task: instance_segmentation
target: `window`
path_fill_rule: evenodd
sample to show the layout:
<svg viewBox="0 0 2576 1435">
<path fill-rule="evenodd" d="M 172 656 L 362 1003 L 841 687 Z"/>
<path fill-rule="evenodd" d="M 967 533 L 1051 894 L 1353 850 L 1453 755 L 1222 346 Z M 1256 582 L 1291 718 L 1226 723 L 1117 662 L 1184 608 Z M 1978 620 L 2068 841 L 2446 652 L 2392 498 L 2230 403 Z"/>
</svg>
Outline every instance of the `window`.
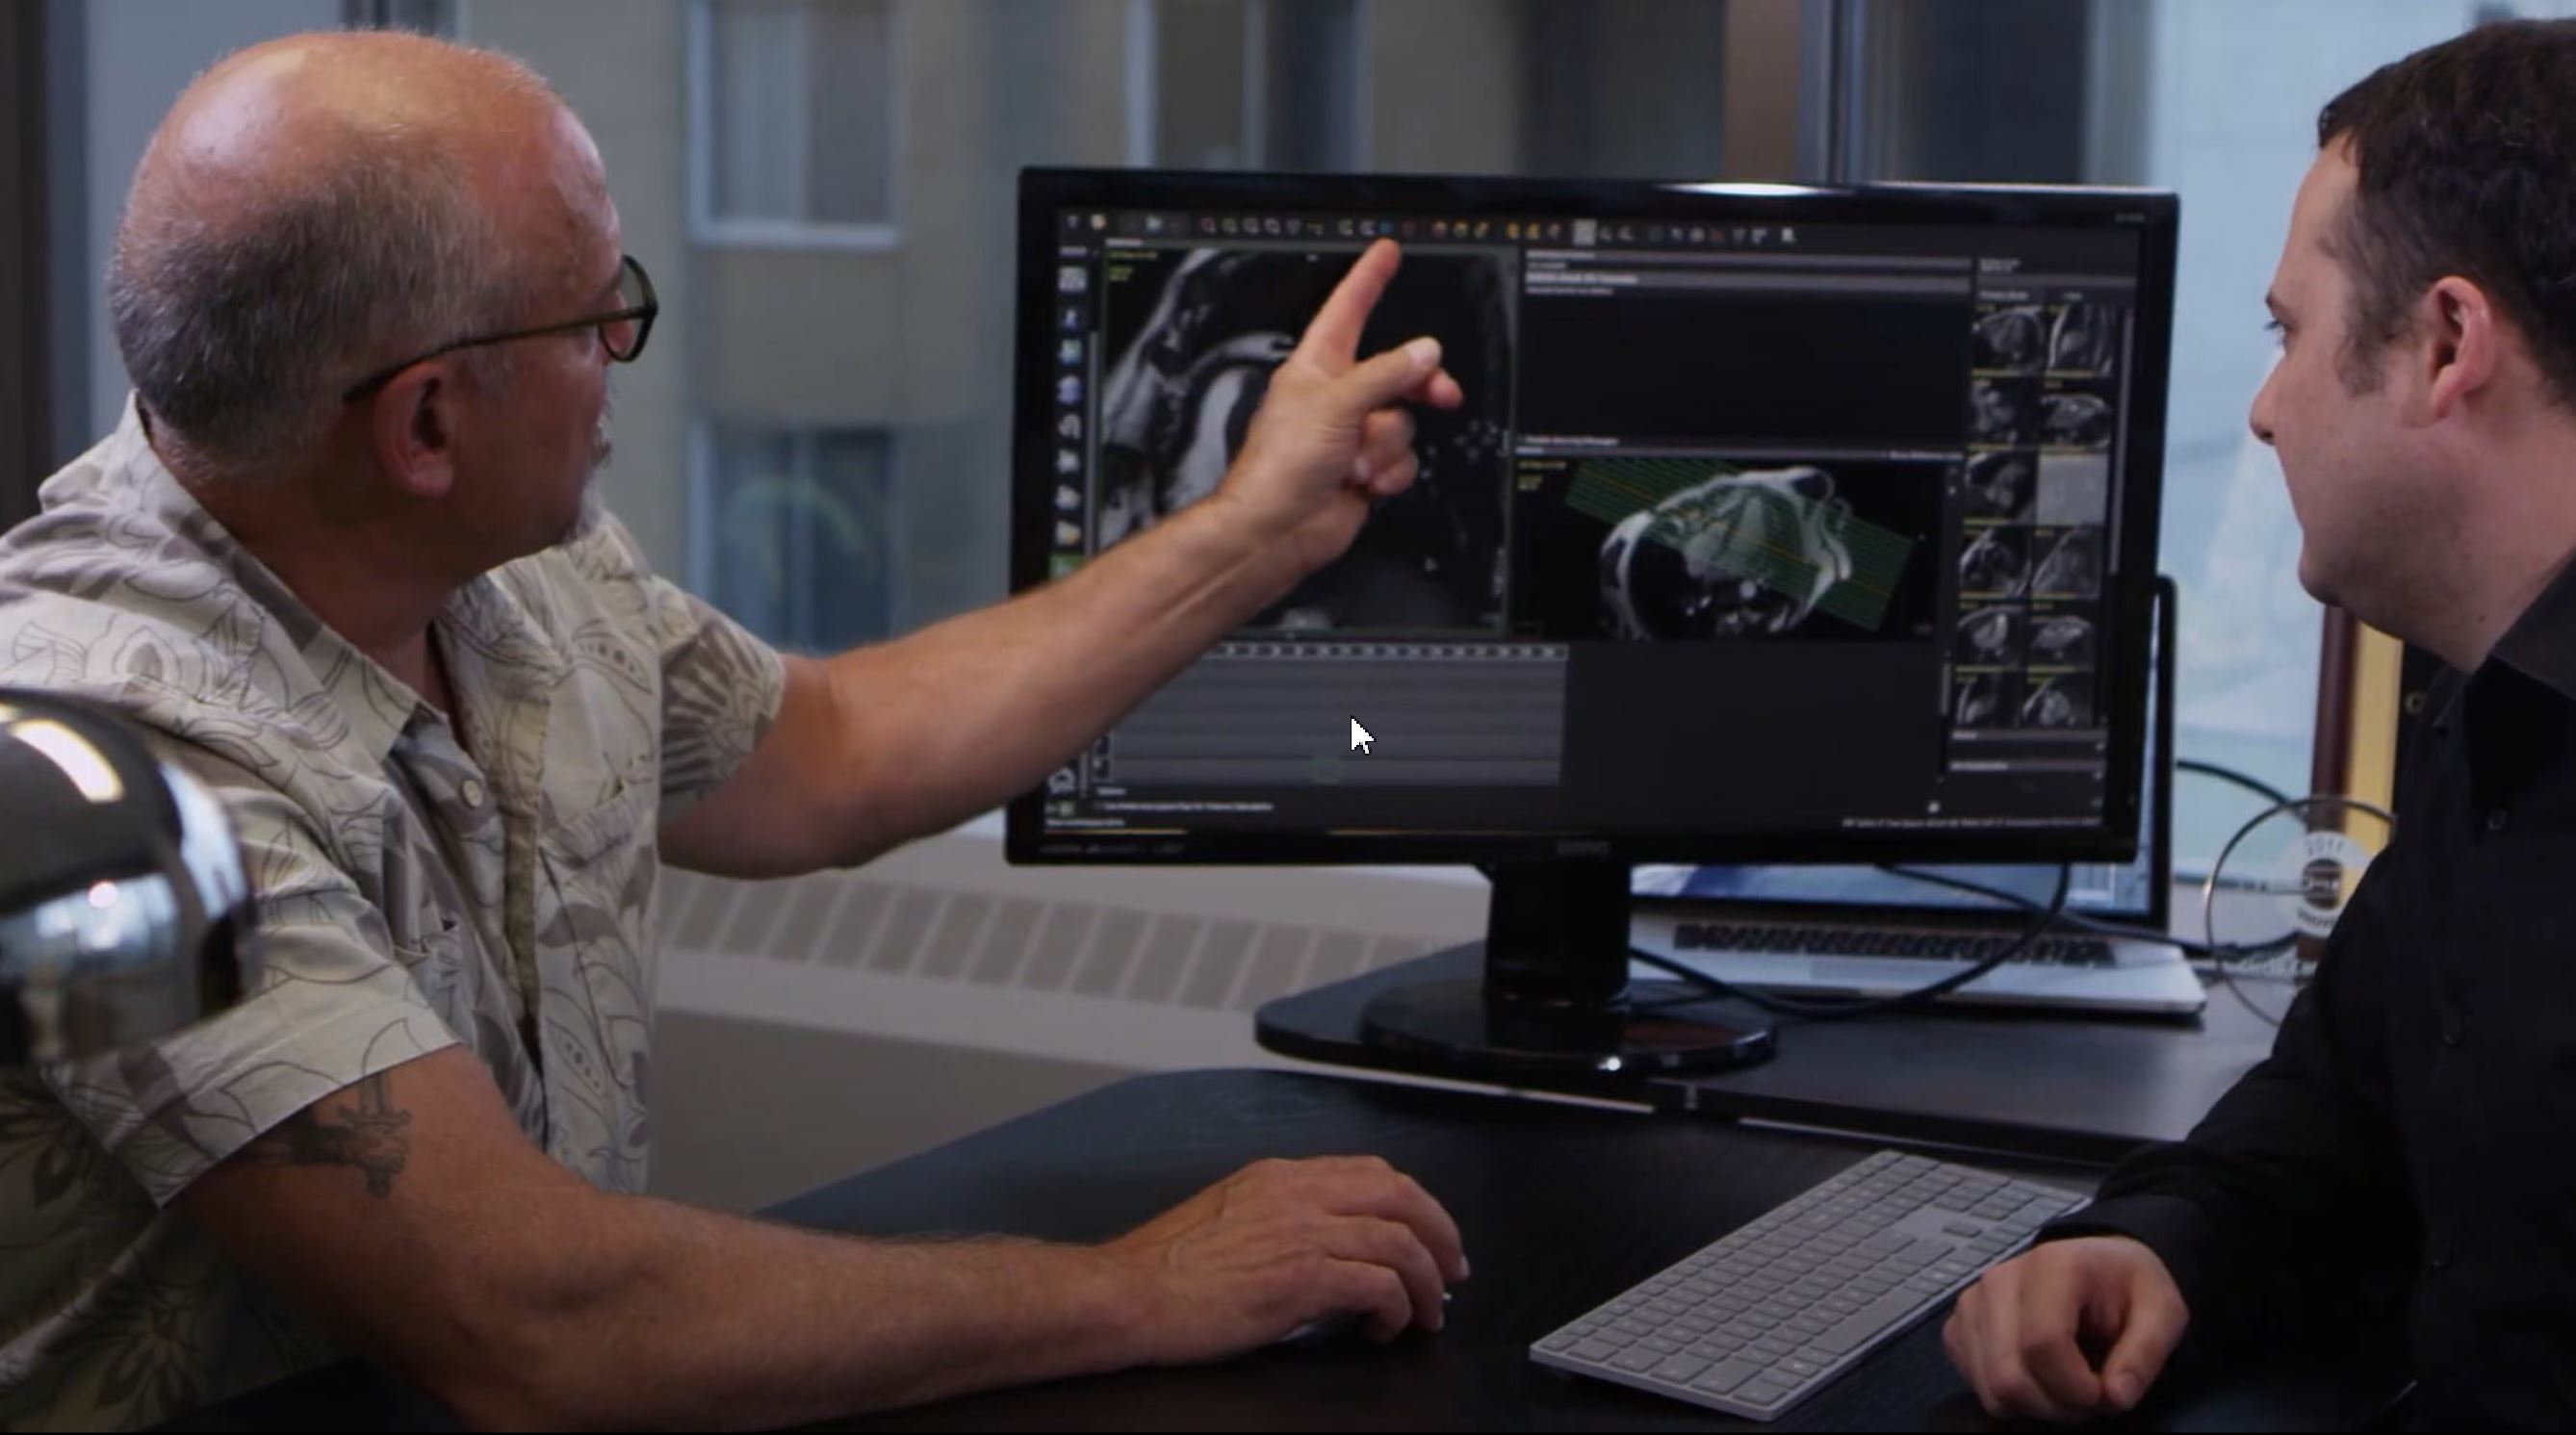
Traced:
<svg viewBox="0 0 2576 1435">
<path fill-rule="evenodd" d="M 463 0 L 345 0 L 345 25 L 350 28 L 401 29 L 444 38 L 455 38 L 459 32 L 458 9 Z"/>
<path fill-rule="evenodd" d="M 893 55 L 896 23 L 892 0 L 698 0 L 691 14 L 691 188 L 695 234 L 703 243 L 848 248 L 885 247 L 895 242 L 895 129 L 900 106 Z"/>
<path fill-rule="evenodd" d="M 1353 0 L 1143 0 L 1144 22 L 1137 27 L 1149 50 L 1152 135 L 1140 148 L 1157 165 L 1170 168 L 1336 170 L 1360 166 L 1368 128 L 1358 12 Z"/>
<path fill-rule="evenodd" d="M 701 428 L 695 490 L 694 588 L 751 630 L 784 649 L 827 653 L 890 634 L 903 577 L 898 542 L 901 533 L 892 439 L 882 432 L 845 429 L 787 429 L 716 423 Z"/>
</svg>

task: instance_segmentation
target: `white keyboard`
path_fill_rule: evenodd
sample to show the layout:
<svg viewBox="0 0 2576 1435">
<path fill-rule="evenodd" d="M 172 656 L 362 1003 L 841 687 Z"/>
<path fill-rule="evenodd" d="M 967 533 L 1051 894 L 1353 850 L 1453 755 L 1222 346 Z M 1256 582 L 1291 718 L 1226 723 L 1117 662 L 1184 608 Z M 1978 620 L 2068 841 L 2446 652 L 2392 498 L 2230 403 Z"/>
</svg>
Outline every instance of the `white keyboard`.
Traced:
<svg viewBox="0 0 2576 1435">
<path fill-rule="evenodd" d="M 1530 1356 L 1544 1366 L 1605 1379 L 1757 1421 L 1776 1418 L 1974 1281 L 1984 1270 L 2019 1249 L 2043 1224 L 2084 1205 L 2086 1198 L 2066 1190 L 1891 1151 L 1869 1157 L 1535 1342 Z"/>
</svg>

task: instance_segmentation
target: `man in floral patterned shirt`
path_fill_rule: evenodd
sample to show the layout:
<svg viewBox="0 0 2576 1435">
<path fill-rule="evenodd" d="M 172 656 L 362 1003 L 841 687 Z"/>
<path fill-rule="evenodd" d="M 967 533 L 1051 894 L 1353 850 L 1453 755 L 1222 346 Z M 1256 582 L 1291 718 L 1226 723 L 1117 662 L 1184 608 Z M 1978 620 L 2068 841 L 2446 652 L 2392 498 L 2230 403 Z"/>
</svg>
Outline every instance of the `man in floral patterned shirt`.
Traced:
<svg viewBox="0 0 2576 1435">
<path fill-rule="evenodd" d="M 785 659 L 648 570 L 631 538 L 588 495 L 606 444 L 607 365 L 639 356 L 654 314 L 587 131 L 542 81 L 511 60 L 403 34 L 302 36 L 241 52 L 196 81 L 157 131 L 129 194 L 110 278 L 111 309 L 136 394 L 117 430 L 44 486 L 41 514 L 0 541 L 0 682 L 81 695 L 123 710 L 226 802 L 257 892 L 267 941 L 244 1002 L 171 1039 L 0 1086 L 0 1424 L 145 1425 L 353 1349 L 404 1373 L 476 1424 L 781 1424 L 1023 1380 L 1230 1355 L 1330 1312 L 1360 1312 L 1379 1336 L 1440 1324 L 1442 1286 L 1466 1272 L 1455 1226 L 1421 1188 L 1371 1159 L 1262 1163 L 1108 1245 L 861 1242 L 738 1220 L 643 1197 L 659 864 L 756 877 L 851 864 L 1023 791 L 1212 642 L 1348 547 L 1369 505 L 1414 479 L 1408 404 L 1459 401 L 1428 340 L 1362 360 L 1359 329 L 1397 263 L 1391 245 L 1362 256 L 1277 378 L 1221 491 L 1050 589 L 832 660 Z"/>
</svg>

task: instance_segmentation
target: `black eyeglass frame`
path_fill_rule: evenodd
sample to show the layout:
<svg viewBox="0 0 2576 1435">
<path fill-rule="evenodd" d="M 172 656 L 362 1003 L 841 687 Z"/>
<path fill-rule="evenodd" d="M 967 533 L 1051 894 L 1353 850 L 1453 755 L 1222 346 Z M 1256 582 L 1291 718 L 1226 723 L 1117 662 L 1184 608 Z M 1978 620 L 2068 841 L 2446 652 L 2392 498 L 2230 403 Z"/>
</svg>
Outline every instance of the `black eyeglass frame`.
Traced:
<svg viewBox="0 0 2576 1435">
<path fill-rule="evenodd" d="M 343 395 L 343 402 L 356 402 L 391 382 L 406 368 L 465 349 L 595 328 L 602 347 L 614 362 L 631 363 L 642 354 L 659 309 L 657 294 L 642 264 L 630 255 L 621 255 L 621 274 L 631 272 L 637 280 L 642 302 L 625 308 L 553 324 L 462 338 L 395 364 L 350 387 Z M 633 342 L 622 352 L 608 340 L 608 326 L 628 320 L 636 324 Z"/>
</svg>

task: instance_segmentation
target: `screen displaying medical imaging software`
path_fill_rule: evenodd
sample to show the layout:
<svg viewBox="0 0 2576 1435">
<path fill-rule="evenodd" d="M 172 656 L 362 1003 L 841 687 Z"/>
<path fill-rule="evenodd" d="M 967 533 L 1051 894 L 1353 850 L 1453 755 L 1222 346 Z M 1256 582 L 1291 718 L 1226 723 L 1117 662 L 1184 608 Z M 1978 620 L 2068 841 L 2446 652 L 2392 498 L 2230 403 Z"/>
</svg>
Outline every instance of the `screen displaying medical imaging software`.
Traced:
<svg viewBox="0 0 2576 1435">
<path fill-rule="evenodd" d="M 1347 553 L 1280 595 L 1013 808 L 1013 853 L 1039 859 L 1292 859 L 1499 852 L 1590 838 L 1623 855 L 2114 855 L 2135 841 L 2173 228 L 2169 198 L 2096 192 L 1839 192 L 1811 204 L 1593 185 L 1561 194 L 1518 182 L 1198 184 L 1172 177 L 1032 173 L 1024 191 L 1014 528 L 1018 586 L 1074 575 L 1220 490 L 1277 366 L 1364 245 L 1395 238 L 1404 262 L 1368 324 L 1363 352 L 1436 336 L 1466 402 L 1416 411 L 1418 481 L 1372 509 Z"/>
</svg>

